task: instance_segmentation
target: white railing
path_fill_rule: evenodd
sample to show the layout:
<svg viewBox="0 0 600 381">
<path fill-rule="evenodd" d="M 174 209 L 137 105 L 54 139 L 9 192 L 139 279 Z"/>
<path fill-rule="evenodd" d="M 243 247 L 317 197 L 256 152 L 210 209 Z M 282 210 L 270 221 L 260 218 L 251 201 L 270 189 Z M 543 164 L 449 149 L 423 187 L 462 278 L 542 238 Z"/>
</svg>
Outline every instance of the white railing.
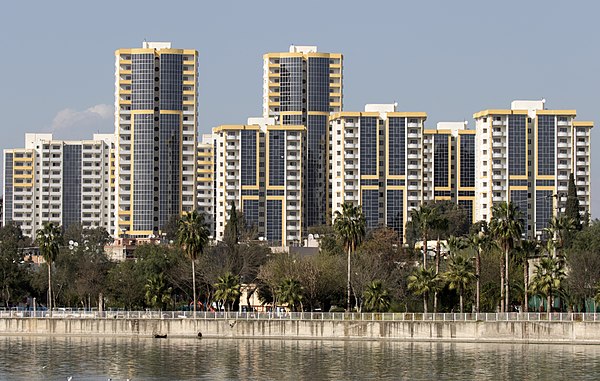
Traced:
<svg viewBox="0 0 600 381">
<path fill-rule="evenodd" d="M 320 320 L 347 321 L 401 321 L 456 322 L 465 321 L 469 322 L 518 321 L 537 321 L 570 322 L 574 321 L 595 322 L 600 322 L 600 313 L 452 313 L 355 313 L 333 312 L 215 312 L 196 311 L 196 319 L 209 320 Z M 67 318 L 100 319 L 186 319 L 193 318 L 193 311 L 132 311 L 112 310 L 100 312 L 96 310 L 83 310 L 57 309 L 52 312 L 52 318 L 63 319 Z M 0 318 L 50 318 L 49 311 L 39 311 L 14 310 L 0 310 Z"/>
</svg>

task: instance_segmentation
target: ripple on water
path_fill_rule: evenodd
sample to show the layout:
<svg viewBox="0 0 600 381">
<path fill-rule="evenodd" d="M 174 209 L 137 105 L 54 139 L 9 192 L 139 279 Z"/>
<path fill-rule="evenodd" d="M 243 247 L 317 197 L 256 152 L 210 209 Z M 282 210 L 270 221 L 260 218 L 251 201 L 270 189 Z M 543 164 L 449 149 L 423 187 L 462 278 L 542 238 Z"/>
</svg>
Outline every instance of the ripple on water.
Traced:
<svg viewBox="0 0 600 381">
<path fill-rule="evenodd" d="M 573 379 L 578 380 L 595 380 L 600 372 L 600 346 L 583 345 L 500 344 L 352 341 L 240 339 L 170 339 L 103 337 L 34 337 L 0 336 L 0 351 L 3 355 L 0 364 L 0 380 L 65 380 L 71 375 L 74 381 L 82 379 L 89 380 L 123 379 L 142 380 L 361 380 L 369 379 L 386 380 L 429 380 L 436 379 L 459 380 L 517 379 L 528 381 Z"/>
</svg>

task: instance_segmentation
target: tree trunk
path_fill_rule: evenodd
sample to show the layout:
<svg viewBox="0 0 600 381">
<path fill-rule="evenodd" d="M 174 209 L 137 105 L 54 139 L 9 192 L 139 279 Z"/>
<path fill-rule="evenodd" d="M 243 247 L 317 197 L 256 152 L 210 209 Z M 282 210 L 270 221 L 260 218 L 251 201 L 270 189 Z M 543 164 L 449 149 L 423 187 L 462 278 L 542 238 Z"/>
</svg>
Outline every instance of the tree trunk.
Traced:
<svg viewBox="0 0 600 381">
<path fill-rule="evenodd" d="M 192 269 L 193 289 L 193 317 L 196 318 L 197 303 L 196 298 L 196 288 L 195 269 L 195 262 L 192 258 Z"/>
<path fill-rule="evenodd" d="M 552 296 L 551 292 L 549 292 L 547 298 L 547 311 L 548 313 L 552 312 Z"/>
<path fill-rule="evenodd" d="M 351 247 L 349 244 L 348 248 L 347 259 L 347 312 L 350 312 L 351 304 L 350 306 L 351 286 Z"/>
<path fill-rule="evenodd" d="M 436 245 L 436 252 L 435 265 L 436 275 L 439 275 L 440 261 L 441 247 L 440 242 L 440 238 L 438 234 Z M 434 305 L 433 312 L 437 314 L 438 300 L 438 293 L 436 290 L 434 293 Z"/>
<path fill-rule="evenodd" d="M 51 272 L 51 262 L 49 261 L 47 262 L 48 270 L 48 304 L 49 316 L 52 317 L 52 291 Z"/>
<path fill-rule="evenodd" d="M 424 293 L 423 296 L 424 309 L 424 313 L 427 314 L 428 312 L 428 294 L 426 293 Z"/>
<path fill-rule="evenodd" d="M 508 245 L 505 251 L 505 273 L 506 271 L 505 280 L 505 312 L 509 312 L 510 304 L 509 283 L 509 250 Z"/>
<path fill-rule="evenodd" d="M 481 249 L 477 248 L 476 261 L 476 313 L 480 312 L 480 269 L 481 265 L 480 250 Z"/>
<path fill-rule="evenodd" d="M 526 257 L 523 265 L 524 271 L 524 306 L 523 310 L 524 312 L 528 312 L 528 305 L 529 301 L 528 297 L 528 293 L 529 273 L 528 275 L 529 269 L 529 265 L 528 260 Z"/>
<path fill-rule="evenodd" d="M 249 312 L 254 309 L 253 308 L 251 305 L 251 298 L 254 293 L 256 290 L 256 288 L 253 288 L 250 292 L 250 288 L 247 288 L 247 292 L 246 299 L 248 311 Z"/>
<path fill-rule="evenodd" d="M 422 247 L 423 253 L 423 268 L 424 270 L 427 266 L 427 235 L 425 232 L 423 235 L 423 249 Z"/>
<path fill-rule="evenodd" d="M 505 275 L 505 263 L 502 259 L 501 262 L 501 269 L 500 274 L 501 272 L 500 283 L 500 312 L 505 312 L 505 304 L 504 295 L 505 287 L 504 289 Z"/>
<path fill-rule="evenodd" d="M 460 313 L 463 313 L 463 294 L 462 290 L 459 294 L 459 299 Z"/>
</svg>

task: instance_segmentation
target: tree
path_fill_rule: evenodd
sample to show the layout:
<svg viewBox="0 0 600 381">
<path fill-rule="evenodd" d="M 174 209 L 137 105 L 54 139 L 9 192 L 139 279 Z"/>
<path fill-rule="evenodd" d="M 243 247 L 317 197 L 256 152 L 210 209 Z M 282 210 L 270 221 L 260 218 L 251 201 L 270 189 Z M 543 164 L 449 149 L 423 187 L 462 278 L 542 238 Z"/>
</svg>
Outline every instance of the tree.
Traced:
<svg viewBox="0 0 600 381">
<path fill-rule="evenodd" d="M 166 223 L 161 227 L 161 233 L 166 240 L 168 242 L 177 240 L 177 233 L 179 224 L 180 216 L 177 214 L 172 214 L 168 219 Z"/>
<path fill-rule="evenodd" d="M 566 205 L 565 208 L 565 216 L 568 218 L 573 220 L 576 230 L 581 230 L 582 226 L 582 220 L 580 212 L 580 205 L 579 200 L 577 194 L 577 190 L 574 179 L 574 174 L 571 172 L 569 176 Z"/>
<path fill-rule="evenodd" d="M 303 311 L 302 299 L 303 301 L 303 293 L 304 289 L 300 282 L 294 278 L 288 277 L 283 280 L 278 289 L 279 299 L 281 302 L 287 304 L 291 311 L 297 311 L 297 306 L 300 305 L 300 310 Z"/>
<path fill-rule="evenodd" d="M 501 312 L 507 312 L 509 308 L 509 259 L 511 250 L 514 248 L 516 242 L 521 238 L 523 226 L 520 213 L 516 207 L 511 203 L 501 202 L 493 205 L 492 210 L 492 217 L 490 223 L 490 232 L 498 242 L 504 253 L 504 260 L 501 266 Z"/>
<path fill-rule="evenodd" d="M 62 244 L 62 233 L 60 227 L 56 226 L 50 222 L 46 222 L 43 226 L 37 233 L 36 243 L 39 247 L 40 252 L 46 262 L 48 269 L 48 308 L 51 318 L 52 314 L 52 281 L 51 270 L 52 264 L 56 259 L 60 249 L 60 245 Z"/>
<path fill-rule="evenodd" d="M 468 241 L 462 237 L 449 236 L 446 244 L 448 253 L 452 256 L 452 255 L 456 254 L 465 249 L 468 247 Z"/>
<path fill-rule="evenodd" d="M 481 257 L 482 251 L 489 251 L 491 248 L 496 246 L 494 241 L 491 236 L 486 221 L 479 221 L 478 223 L 474 224 L 471 232 L 467 239 L 468 246 L 475 250 L 475 266 L 476 288 L 476 293 L 475 297 L 476 301 L 475 311 L 480 313 L 481 287 Z"/>
<path fill-rule="evenodd" d="M 562 251 L 569 236 L 576 230 L 575 220 L 563 214 L 564 215 L 555 216 L 549 221 L 547 226 L 544 230 L 548 237 L 548 253 L 554 250 L 554 255 L 559 256 L 563 255 Z"/>
<path fill-rule="evenodd" d="M 430 206 L 424 204 L 418 209 L 413 209 L 410 213 L 411 219 L 418 227 L 421 234 L 422 240 L 423 261 L 422 266 L 423 269 L 427 267 L 427 244 L 430 230 L 436 225 L 438 217 L 437 210 Z"/>
<path fill-rule="evenodd" d="M 561 290 L 564 281 L 566 277 L 564 262 L 562 259 L 553 257 L 543 257 L 535 267 L 535 273 L 531 283 L 531 293 L 546 297 L 547 301 L 547 308 L 548 312 L 551 312 L 553 298 L 556 293 Z"/>
<path fill-rule="evenodd" d="M 355 206 L 350 203 L 344 203 L 342 206 L 342 211 L 335 211 L 334 228 L 338 235 L 343 242 L 347 252 L 347 310 L 350 311 L 351 279 L 351 256 L 355 251 L 357 247 L 361 242 L 365 235 L 365 219 L 360 206 Z"/>
<path fill-rule="evenodd" d="M 229 219 L 226 224 L 223 237 L 223 240 L 227 245 L 232 246 L 236 245 L 239 241 L 240 237 L 240 229 L 238 217 L 235 202 L 232 201 L 230 210 L 229 215 Z"/>
<path fill-rule="evenodd" d="M 430 293 L 438 289 L 438 278 L 433 268 L 416 268 L 408 278 L 408 289 L 417 296 L 422 295 L 423 299 L 423 305 L 424 313 L 428 313 L 428 298 Z"/>
<path fill-rule="evenodd" d="M 216 284 L 214 284 L 215 290 L 214 298 L 218 301 L 220 301 L 224 308 L 229 312 L 240 295 L 240 288 L 239 277 L 234 275 L 230 272 L 226 272 L 223 276 L 219 277 Z M 228 303 L 230 303 L 228 307 Z"/>
<path fill-rule="evenodd" d="M 517 254 L 519 258 L 522 263 L 523 269 L 523 274 L 524 284 L 523 293 L 524 297 L 523 310 L 524 312 L 528 312 L 528 305 L 529 301 L 528 297 L 529 277 L 529 259 L 537 257 L 539 255 L 540 249 L 538 242 L 535 240 L 523 240 L 520 246 L 517 250 Z"/>
<path fill-rule="evenodd" d="M 600 281 L 600 223 L 595 222 L 575 235 L 571 246 L 566 253 L 567 268 L 569 269 L 566 284 L 572 296 L 579 301 L 582 310 L 590 312 L 591 306 L 586 307 L 586 302 L 594 298 L 596 291 L 596 286 Z"/>
<path fill-rule="evenodd" d="M 197 305 L 196 290 L 195 262 L 198 257 L 198 254 L 203 252 L 206 245 L 207 245 L 209 233 L 203 219 L 202 215 L 195 211 L 194 211 L 183 216 L 179 221 L 177 235 L 179 244 L 191 260 L 192 270 L 193 305 L 194 319 L 196 316 Z"/>
<path fill-rule="evenodd" d="M 158 274 L 150 277 L 145 285 L 145 295 L 146 303 L 150 306 L 154 308 L 165 309 L 166 306 L 171 303 L 172 299 L 171 295 L 172 293 L 172 287 L 166 287 L 163 274 Z"/>
<path fill-rule="evenodd" d="M 21 231 L 19 226 L 13 224 L 9 224 L 0 228 L 0 300 L 3 300 L 4 307 L 9 307 L 12 300 L 16 300 L 20 295 L 26 295 L 29 281 L 26 262 L 23 248 L 26 240 Z"/>
<path fill-rule="evenodd" d="M 363 294 L 364 302 L 365 309 L 369 312 L 384 312 L 388 310 L 390 306 L 390 296 L 388 290 L 384 286 L 382 280 L 373 280 Z"/>
<path fill-rule="evenodd" d="M 435 271 L 436 275 L 439 275 L 440 268 L 441 254 L 441 241 L 440 239 L 442 234 L 446 232 L 449 228 L 449 220 L 445 217 L 441 216 L 435 220 L 433 226 L 437 234 L 436 248 L 435 259 Z M 434 294 L 434 312 L 436 314 L 438 305 L 438 294 L 437 290 Z"/>
<path fill-rule="evenodd" d="M 459 295 L 460 312 L 463 313 L 463 305 L 464 293 L 471 286 L 472 281 L 476 279 L 472 263 L 468 257 L 463 255 L 455 254 L 450 257 L 448 268 L 443 277 L 448 283 L 449 289 L 456 290 Z"/>
<path fill-rule="evenodd" d="M 119 262 L 116 266 L 109 270 L 107 278 L 107 299 L 110 304 L 129 310 L 133 310 L 144 306 L 145 298 L 144 286 L 145 279 L 140 275 L 137 262 L 126 260 L 128 261 Z"/>
</svg>

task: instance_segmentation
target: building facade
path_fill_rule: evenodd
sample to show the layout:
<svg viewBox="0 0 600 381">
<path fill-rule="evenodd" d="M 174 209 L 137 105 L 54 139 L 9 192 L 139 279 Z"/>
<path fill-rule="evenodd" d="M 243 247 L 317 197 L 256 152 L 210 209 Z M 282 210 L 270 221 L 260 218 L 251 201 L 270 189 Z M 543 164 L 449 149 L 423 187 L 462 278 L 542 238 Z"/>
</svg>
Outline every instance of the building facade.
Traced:
<svg viewBox="0 0 600 381">
<path fill-rule="evenodd" d="M 242 213 L 247 229 L 255 232 L 255 238 L 268 241 L 271 246 L 298 245 L 302 238 L 302 219 L 304 203 L 303 179 L 302 175 L 305 171 L 306 128 L 301 125 L 275 125 L 274 118 L 250 118 L 247 125 L 223 125 L 213 129 L 216 156 L 215 221 L 215 238 L 222 241 L 233 204 Z"/>
<path fill-rule="evenodd" d="M 307 133 L 306 158 L 306 171 L 303 175 L 306 199 L 303 221 L 305 227 L 326 224 L 328 210 L 328 144 L 328 123 L 330 113 L 341 112 L 343 104 L 343 55 L 335 53 L 319 53 L 316 46 L 296 46 L 292 45 L 288 52 L 265 54 L 263 58 L 264 65 L 263 78 L 263 117 L 273 117 L 276 125 L 305 125 Z"/>
<path fill-rule="evenodd" d="M 466 122 L 439 122 L 436 129 L 426 129 L 424 133 L 423 146 L 423 154 L 424 162 L 423 166 L 424 198 L 425 202 L 447 200 L 457 204 L 464 208 L 468 216 L 474 219 L 474 209 L 473 204 L 475 196 L 475 130 L 468 130 Z"/>
<path fill-rule="evenodd" d="M 397 112 L 395 103 L 387 105 L 367 105 L 364 112 L 340 112 L 332 115 L 330 124 L 331 130 L 330 143 L 331 159 L 330 163 L 331 185 L 331 219 L 345 202 L 362 206 L 367 228 L 375 228 L 381 226 L 389 226 L 403 236 L 405 225 L 411 210 L 417 208 L 425 201 L 424 160 L 423 151 L 424 125 L 427 115 L 423 112 Z"/>
<path fill-rule="evenodd" d="M 594 123 L 575 121 L 576 110 L 550 110 L 545 108 L 545 100 L 541 101 L 513 101 L 510 109 L 485 110 L 474 114 L 477 133 L 476 168 L 476 191 L 475 216 L 477 220 L 491 220 L 491 208 L 494 203 L 505 201 L 512 202 L 521 211 L 525 224 L 525 231 L 528 237 L 539 236 L 554 214 L 564 211 L 569 177 L 572 172 L 575 177 L 578 197 L 582 214 L 590 212 L 590 131 Z"/>
<path fill-rule="evenodd" d="M 204 134 L 201 141 L 197 144 L 197 208 L 199 212 L 204 214 L 211 236 L 215 237 L 215 180 L 216 173 L 215 162 L 215 144 L 213 134 Z"/>
<path fill-rule="evenodd" d="M 24 235 L 34 237 L 44 223 L 51 222 L 66 229 L 73 224 L 80 224 L 84 227 L 104 227 L 110 234 L 114 234 L 113 216 L 114 204 L 113 180 L 114 134 L 95 134 L 91 140 L 75 141 L 54 140 L 52 134 L 27 134 L 25 136 L 25 148 L 4 150 L 4 205 L 3 224 L 13 223 L 21 227 Z"/>
<path fill-rule="evenodd" d="M 114 212 L 115 231 L 119 234 L 126 234 L 130 237 L 144 237 L 157 234 L 167 222 L 170 217 L 194 210 L 197 206 L 196 170 L 197 154 L 197 50 L 172 49 L 171 43 L 155 42 L 144 42 L 142 48 L 116 50 L 115 112 L 116 158 L 115 165 L 117 205 Z"/>
</svg>

